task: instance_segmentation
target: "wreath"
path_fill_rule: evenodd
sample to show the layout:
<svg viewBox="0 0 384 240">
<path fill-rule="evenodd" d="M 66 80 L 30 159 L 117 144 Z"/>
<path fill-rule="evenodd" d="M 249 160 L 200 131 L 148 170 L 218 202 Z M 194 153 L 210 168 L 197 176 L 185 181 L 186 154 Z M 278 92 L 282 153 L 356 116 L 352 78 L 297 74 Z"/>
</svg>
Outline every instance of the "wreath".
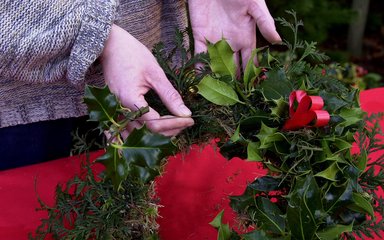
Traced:
<svg viewBox="0 0 384 240">
<path fill-rule="evenodd" d="M 255 49 L 244 70 L 239 71 L 233 58 L 233 51 L 225 39 L 208 44 L 208 53 L 195 55 L 182 44 L 190 31 L 177 31 L 174 51 L 166 53 L 161 43 L 154 48 L 153 52 L 162 68 L 194 114 L 195 125 L 176 138 L 169 138 L 149 131 L 145 126 L 135 130 L 124 140 L 121 134 L 127 124 L 147 112 L 148 108 L 132 110 L 124 108 L 108 88 L 86 87 L 84 100 L 89 109 L 89 120 L 98 122 L 98 132 L 108 131 L 110 136 L 104 145 L 105 153 L 96 160 L 106 167 L 100 176 L 95 177 L 90 167 L 86 164 L 84 175 L 72 179 L 64 186 L 58 186 L 56 195 L 57 201 L 53 208 L 42 203 L 42 209 L 48 211 L 49 216 L 36 231 L 35 239 L 42 239 L 48 234 L 59 239 L 157 239 L 157 202 L 153 192 L 153 180 L 161 173 L 167 157 L 181 151 L 185 151 L 193 144 L 206 144 L 215 139 L 221 154 L 229 159 L 236 157 L 261 163 L 268 170 L 267 174 L 249 183 L 241 196 L 230 196 L 230 205 L 237 212 L 242 231 L 235 231 L 222 221 L 222 211 L 210 224 L 218 230 L 218 240 L 235 239 L 350 239 L 371 237 L 384 229 L 383 220 L 378 221 L 374 213 L 383 214 L 383 198 L 375 193 L 384 184 L 383 155 L 374 162 L 370 161 L 370 154 L 384 148 L 378 135 L 383 135 L 379 127 L 380 113 L 369 116 L 361 110 L 359 103 L 359 89 L 348 81 L 343 81 L 334 72 L 342 72 L 343 67 L 336 64 L 329 65 L 327 56 L 317 50 L 316 43 L 299 40 L 297 36 L 301 22 L 293 11 L 287 11 L 293 17 L 293 23 L 279 17 L 275 20 L 293 31 L 293 41 L 284 41 L 281 46 L 269 46 Z M 151 106 L 159 106 L 158 111 L 165 111 L 156 97 L 151 97 Z M 253 58 L 258 58 L 258 65 L 254 64 Z M 82 149 L 90 149 L 79 143 Z"/>
</svg>

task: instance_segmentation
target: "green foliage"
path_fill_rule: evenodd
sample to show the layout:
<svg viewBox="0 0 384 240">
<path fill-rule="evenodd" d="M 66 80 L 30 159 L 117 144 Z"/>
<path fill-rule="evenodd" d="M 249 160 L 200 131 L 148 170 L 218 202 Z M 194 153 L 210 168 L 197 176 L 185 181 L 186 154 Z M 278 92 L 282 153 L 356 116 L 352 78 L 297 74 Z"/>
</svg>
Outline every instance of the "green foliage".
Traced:
<svg viewBox="0 0 384 240">
<path fill-rule="evenodd" d="M 41 210 L 48 212 L 48 219 L 43 219 L 34 236 L 30 235 L 30 239 L 44 239 L 48 236 L 54 239 L 124 239 L 130 240 L 145 239 L 155 239 L 158 227 L 155 220 L 157 216 L 157 206 L 155 200 L 148 194 L 152 192 L 151 185 L 145 184 L 138 179 L 130 176 L 122 183 L 121 191 L 116 192 L 110 180 L 102 180 L 96 177 L 88 164 L 83 169 L 85 174 L 77 176 L 70 180 L 63 186 L 57 186 L 56 191 L 56 204 L 52 207 L 46 205 L 40 200 Z"/>
<path fill-rule="evenodd" d="M 269 9 L 273 16 L 292 17 L 285 13 L 286 9 L 293 9 L 305 23 L 304 29 L 300 33 L 300 38 L 321 43 L 329 37 L 330 30 L 337 27 L 346 29 L 345 33 L 348 28 L 347 25 L 355 15 L 353 11 L 350 8 L 350 1 L 328 0 L 308 0 L 304 1 L 300 0 L 293 0 L 289 1 L 279 0 L 271 0 L 267 2 Z M 285 39 L 291 40 L 291 32 L 288 30 L 278 26 L 278 31 L 282 33 Z"/>
<path fill-rule="evenodd" d="M 122 182 L 130 175 L 136 176 L 145 183 L 153 180 L 160 172 L 161 161 L 166 157 L 175 153 L 176 147 L 170 139 L 159 134 L 152 133 L 144 126 L 139 129 L 134 129 L 126 139 L 123 139 L 122 135 L 128 123 L 148 111 L 148 107 L 140 109 L 135 112 L 122 107 L 116 98 L 109 90 L 107 86 L 103 88 L 99 88 L 87 86 L 85 92 L 84 100 L 89 109 L 90 121 L 98 121 L 101 129 L 107 131 L 110 136 L 105 154 L 96 160 L 106 166 L 107 177 L 111 179 L 116 189 L 120 189 Z"/>
<path fill-rule="evenodd" d="M 149 108 L 144 108 L 134 111 L 121 107 L 120 103 L 116 97 L 109 91 L 108 87 L 100 88 L 86 86 L 84 101 L 88 105 L 90 121 L 98 123 L 98 129 L 109 136 L 104 145 L 105 153 L 96 160 L 105 166 L 105 170 L 100 177 L 95 177 L 87 158 L 87 163 L 83 168 L 87 174 L 75 177 L 67 182 L 66 186 L 58 186 L 56 190 L 56 204 L 52 207 L 48 206 L 40 200 L 41 210 L 48 212 L 48 218 L 43 220 L 32 239 L 44 239 L 48 235 L 56 239 L 156 239 L 157 229 L 156 219 L 157 215 L 157 206 L 153 194 L 153 179 L 159 175 L 164 159 L 176 151 L 176 147 L 170 138 L 150 132 L 145 125 L 139 129 L 133 130 L 127 138 L 123 137 L 127 124 L 147 112 Z M 91 147 L 86 137 L 76 134 L 76 150 L 80 153 L 85 152 L 88 158 Z"/>
<path fill-rule="evenodd" d="M 268 47 L 253 50 L 253 54 L 259 58 L 258 67 L 250 60 L 240 75 L 236 74 L 232 51 L 224 39 L 209 46 L 208 54 L 193 55 L 192 51 L 184 47 L 183 40 L 187 32 L 177 31 L 176 36 L 176 46 L 171 53 L 164 52 L 161 43 L 153 51 L 160 65 L 194 114 L 195 125 L 178 136 L 175 142 L 182 151 L 193 143 L 203 144 L 219 138 L 220 152 L 229 159 L 236 157 L 261 162 L 269 171 L 267 175 L 256 179 L 248 185 L 242 195 L 229 197 L 231 206 L 241 217 L 241 223 L 245 230 L 254 229 L 246 233 L 233 231 L 229 225 L 223 223 L 223 211 L 210 224 L 218 230 L 218 240 L 237 239 L 279 239 L 283 240 L 304 239 L 348 239 L 371 237 L 384 229 L 384 220 L 377 221 L 372 212 L 383 214 L 384 199 L 375 192 L 384 184 L 384 154 L 375 162 L 370 162 L 370 154 L 384 149 L 383 145 L 377 136 L 383 136 L 378 120 L 382 115 L 367 116 L 359 107 L 359 90 L 346 81 L 341 81 L 331 72 L 335 67 L 322 64 L 328 58 L 316 49 L 316 43 L 299 40 L 298 29 L 302 24 L 293 11 L 287 11 L 293 17 L 293 23 L 281 18 L 276 20 L 293 32 L 293 41 L 283 41 L 287 51 L 280 53 L 270 52 Z M 49 217 L 37 231 L 40 240 L 47 233 L 61 239 L 148 239 L 156 229 L 151 220 L 156 214 L 156 206 L 150 196 L 152 179 L 160 173 L 162 160 L 177 151 L 171 139 L 149 132 L 145 126 L 134 131 L 124 140 L 123 133 L 128 123 L 146 112 L 148 107 L 134 111 L 123 108 L 106 87 L 102 89 L 87 87 L 85 96 L 90 112 L 90 120 L 99 124 L 99 130 L 109 132 L 105 154 L 97 160 L 107 167 L 100 181 L 96 181 L 89 169 L 85 177 L 72 179 L 64 189 L 58 188 L 56 206 L 51 208 L 42 204 L 43 208 L 49 212 Z M 302 90 L 311 96 L 320 96 L 324 102 L 324 108 L 330 115 L 330 121 L 323 127 L 304 126 L 296 130 L 283 129 L 284 124 L 289 118 L 289 95 L 296 90 Z M 159 99 L 148 97 L 150 104 L 162 114 L 167 114 Z M 358 153 L 350 152 L 354 143 L 358 147 Z M 78 149 L 90 149 L 79 145 Z M 70 227 L 64 227 L 68 222 Z"/>
<path fill-rule="evenodd" d="M 231 50 L 225 48 L 215 49 L 214 58 L 219 60 L 209 64 L 212 72 L 206 71 L 206 76 L 196 83 L 198 91 L 209 103 L 205 103 L 212 109 L 229 109 L 226 116 L 222 116 L 206 113 L 213 122 L 223 122 L 221 132 L 228 134 L 221 139 L 220 152 L 228 158 L 239 157 L 253 161 L 261 161 L 270 171 L 265 177 L 259 178 L 249 185 L 242 195 L 231 197 L 231 207 L 241 215 L 245 229 L 251 227 L 258 230 L 245 234 L 229 234 L 227 225 L 220 223 L 221 213 L 213 222 L 219 233 L 218 239 L 230 239 L 234 236 L 245 239 L 251 239 L 256 236 L 268 239 L 337 239 L 342 236 L 349 237 L 360 233 L 362 225 L 367 224 L 372 228 L 362 233 L 368 235 L 378 230 L 371 220 L 374 219 L 373 211 L 380 211 L 383 206 L 377 207 L 373 200 L 380 202 L 382 197 L 375 196 L 366 186 L 376 189 L 384 183 L 380 181 L 363 184 L 361 178 L 367 173 L 369 154 L 384 148 L 374 140 L 376 135 L 381 133 L 377 124 L 370 128 L 365 123 L 374 121 L 375 117 L 368 118 L 360 108 L 359 101 L 359 91 L 349 83 L 338 80 L 331 74 L 328 66 L 321 63 L 328 58 L 316 49 L 316 44 L 300 41 L 297 32 L 302 23 L 292 10 L 287 12 L 294 18 L 293 24 L 280 17 L 279 22 L 293 31 L 293 42 L 285 41 L 286 52 L 272 55 L 267 48 L 255 50 L 259 55 L 259 66 L 252 68 L 250 62 L 237 81 L 233 81 L 232 71 L 227 71 L 224 66 L 230 66 L 233 60 Z M 331 116 L 328 124 L 323 127 L 304 126 L 297 130 L 286 130 L 282 128 L 289 117 L 289 96 L 293 90 L 303 90 L 309 95 L 321 96 L 324 102 L 324 108 Z M 221 96 L 230 93 L 242 101 L 233 101 L 233 97 L 217 100 L 218 91 Z M 351 150 L 353 142 L 357 143 L 360 153 L 352 155 Z M 214 46 L 228 46 L 221 41 Z M 216 91 L 205 91 L 206 87 Z M 221 84 L 225 85 L 226 90 L 222 90 Z M 201 98 L 194 98 L 194 104 Z M 376 176 L 372 171 L 370 177 Z M 219 73 L 214 72 L 219 68 Z M 198 115 L 202 114 L 197 110 Z"/>
</svg>

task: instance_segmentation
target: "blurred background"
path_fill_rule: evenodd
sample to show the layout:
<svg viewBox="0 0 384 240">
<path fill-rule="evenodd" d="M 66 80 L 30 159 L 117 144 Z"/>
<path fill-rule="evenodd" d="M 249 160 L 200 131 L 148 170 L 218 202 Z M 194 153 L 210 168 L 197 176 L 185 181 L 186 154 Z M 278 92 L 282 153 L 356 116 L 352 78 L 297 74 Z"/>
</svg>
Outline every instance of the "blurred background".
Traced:
<svg viewBox="0 0 384 240">
<path fill-rule="evenodd" d="M 288 1 L 284 0 L 268 0 L 267 3 L 271 13 L 275 17 L 283 17 L 288 19 L 291 17 L 284 11 L 289 10 L 293 10 L 297 13 L 297 17 L 304 22 L 304 27 L 299 31 L 301 40 L 317 42 L 319 48 L 329 56 L 335 62 L 343 63 L 346 67 L 345 71 L 350 75 L 356 74 L 356 77 L 366 77 L 363 88 L 372 88 L 384 85 L 384 42 L 384 0 L 292 0 Z M 289 39 L 291 34 L 289 30 L 278 25 L 278 30 L 285 39 Z M 354 74 L 351 73 L 353 67 Z"/>
</svg>

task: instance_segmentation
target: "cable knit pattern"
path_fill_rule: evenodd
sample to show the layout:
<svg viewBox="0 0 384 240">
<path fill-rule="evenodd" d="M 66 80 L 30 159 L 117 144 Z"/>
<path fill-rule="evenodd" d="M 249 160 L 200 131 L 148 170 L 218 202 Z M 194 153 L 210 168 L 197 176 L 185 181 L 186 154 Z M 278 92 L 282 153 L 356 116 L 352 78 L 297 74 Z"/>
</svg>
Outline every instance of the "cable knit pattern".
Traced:
<svg viewBox="0 0 384 240">
<path fill-rule="evenodd" d="M 0 127 L 4 127 L 46 120 L 81 116 L 86 114 L 86 108 L 82 102 L 84 82 L 102 86 L 104 81 L 99 65 L 95 61 L 101 53 L 113 22 L 124 28 L 150 48 L 156 43 L 160 41 L 167 43 L 171 42 L 175 28 L 184 28 L 187 22 L 185 2 L 181 0 L 120 0 L 120 4 L 115 0 L 68 0 L 64 1 L 50 0 L 0 0 Z"/>
</svg>

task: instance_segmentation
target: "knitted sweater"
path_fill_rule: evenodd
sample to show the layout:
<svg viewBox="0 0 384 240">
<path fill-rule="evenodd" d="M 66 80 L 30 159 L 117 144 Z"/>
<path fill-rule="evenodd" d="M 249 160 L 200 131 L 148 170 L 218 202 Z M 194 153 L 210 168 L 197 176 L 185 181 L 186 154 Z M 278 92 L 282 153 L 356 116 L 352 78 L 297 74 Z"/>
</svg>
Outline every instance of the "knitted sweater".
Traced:
<svg viewBox="0 0 384 240">
<path fill-rule="evenodd" d="M 119 0 L 87 0 L 68 0 L 64 1 L 50 0 L 0 0 L 0 127 L 4 127 L 40 121 L 82 116 L 86 114 L 87 110 L 83 103 L 84 84 L 103 85 L 104 81 L 97 59 L 100 55 L 113 23 L 125 29 L 151 49 L 155 43 L 162 41 L 167 45 L 172 41 L 175 28 L 183 29 L 187 24 L 186 7 L 183 0 Z"/>
</svg>

